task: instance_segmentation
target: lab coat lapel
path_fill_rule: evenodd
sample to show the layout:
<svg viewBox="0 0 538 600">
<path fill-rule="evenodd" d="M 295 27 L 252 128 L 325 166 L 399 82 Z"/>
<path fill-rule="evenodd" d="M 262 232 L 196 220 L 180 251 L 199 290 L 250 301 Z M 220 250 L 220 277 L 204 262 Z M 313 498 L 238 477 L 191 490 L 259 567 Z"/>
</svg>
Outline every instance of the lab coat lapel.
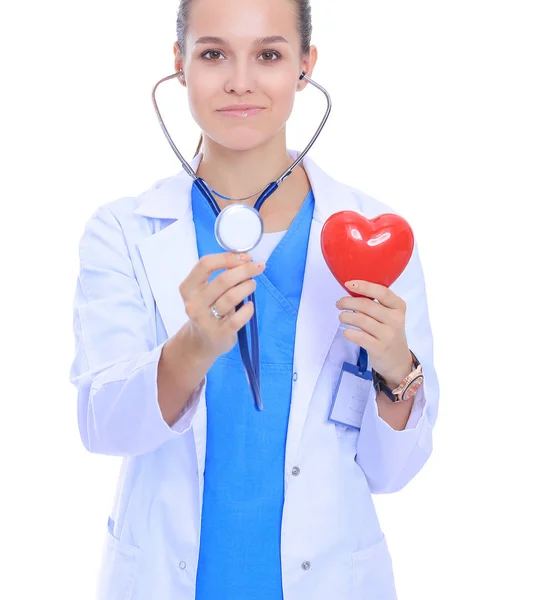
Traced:
<svg viewBox="0 0 538 600">
<path fill-rule="evenodd" d="M 198 260 L 198 255 L 194 223 L 192 217 L 191 198 L 192 178 L 183 170 L 180 174 L 168 180 L 159 188 L 150 192 L 135 213 L 140 215 L 163 219 L 177 219 L 172 223 L 143 240 L 139 245 L 139 250 L 158 309 L 169 337 L 175 334 L 188 319 L 179 292 L 179 286 L 190 272 Z M 200 154 L 190 165 L 196 170 L 200 159 Z"/>
<path fill-rule="evenodd" d="M 295 347 L 295 369 L 297 376 L 293 389 L 286 450 L 286 472 L 290 472 L 295 462 L 311 399 L 328 352 L 340 325 L 339 313 L 335 308 L 335 302 L 346 294 L 327 267 L 321 251 L 321 233 L 324 222 L 331 214 L 344 210 L 358 211 L 358 202 L 348 187 L 338 183 L 327 175 L 310 158 L 305 158 L 303 164 L 309 179 L 315 198 L 315 209 L 310 234 L 301 301 L 297 321 Z M 295 159 L 296 153 L 289 152 Z"/>
</svg>

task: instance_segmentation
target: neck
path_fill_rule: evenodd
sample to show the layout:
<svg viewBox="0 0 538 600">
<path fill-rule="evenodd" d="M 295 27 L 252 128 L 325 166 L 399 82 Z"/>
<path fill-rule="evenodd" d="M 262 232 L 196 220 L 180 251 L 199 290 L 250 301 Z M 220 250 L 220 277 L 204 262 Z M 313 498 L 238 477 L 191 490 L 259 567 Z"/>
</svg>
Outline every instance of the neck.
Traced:
<svg viewBox="0 0 538 600">
<path fill-rule="evenodd" d="M 206 137 L 204 141 L 204 150 L 202 159 L 198 168 L 197 175 L 203 179 L 218 193 L 231 198 L 241 198 L 256 194 L 244 203 L 254 205 L 258 195 L 270 182 L 275 181 L 294 161 L 287 155 L 284 128 L 281 133 L 262 145 L 252 149 L 241 151 L 227 149 Z M 223 200 L 217 197 L 218 202 Z"/>
</svg>

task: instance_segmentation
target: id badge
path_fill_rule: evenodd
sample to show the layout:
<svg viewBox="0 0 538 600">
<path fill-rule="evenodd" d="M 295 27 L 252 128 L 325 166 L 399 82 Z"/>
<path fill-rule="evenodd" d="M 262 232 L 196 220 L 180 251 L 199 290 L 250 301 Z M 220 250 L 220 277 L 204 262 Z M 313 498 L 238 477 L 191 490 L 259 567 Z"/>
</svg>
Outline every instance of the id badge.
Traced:
<svg viewBox="0 0 538 600">
<path fill-rule="evenodd" d="M 343 363 L 330 409 L 328 421 L 348 427 L 360 430 L 363 416 L 373 384 L 371 371 L 367 371 L 368 357 L 367 352 L 361 346 L 358 361 L 356 365 L 347 362 Z"/>
</svg>

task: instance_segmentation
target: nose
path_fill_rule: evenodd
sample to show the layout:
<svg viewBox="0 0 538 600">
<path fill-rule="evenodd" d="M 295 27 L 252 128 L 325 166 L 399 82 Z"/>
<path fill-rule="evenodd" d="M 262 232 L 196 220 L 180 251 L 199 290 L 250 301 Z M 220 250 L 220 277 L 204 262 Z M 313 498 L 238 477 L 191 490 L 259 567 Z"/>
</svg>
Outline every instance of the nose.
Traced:
<svg viewBox="0 0 538 600">
<path fill-rule="evenodd" d="M 254 91 L 256 87 L 256 77 L 254 71 L 255 69 L 245 61 L 236 61 L 230 68 L 225 86 L 225 92 L 235 92 L 236 94 L 241 95 Z"/>
</svg>

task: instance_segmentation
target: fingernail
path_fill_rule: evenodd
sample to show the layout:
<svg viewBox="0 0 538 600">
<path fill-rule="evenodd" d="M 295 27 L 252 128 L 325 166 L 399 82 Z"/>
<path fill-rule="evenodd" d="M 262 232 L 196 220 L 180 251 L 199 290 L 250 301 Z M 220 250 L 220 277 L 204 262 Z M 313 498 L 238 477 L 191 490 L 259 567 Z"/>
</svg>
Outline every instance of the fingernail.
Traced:
<svg viewBox="0 0 538 600">
<path fill-rule="evenodd" d="M 241 261 L 247 262 L 250 261 L 250 255 L 246 254 L 239 254 L 238 256 L 238 260 Z"/>
</svg>

